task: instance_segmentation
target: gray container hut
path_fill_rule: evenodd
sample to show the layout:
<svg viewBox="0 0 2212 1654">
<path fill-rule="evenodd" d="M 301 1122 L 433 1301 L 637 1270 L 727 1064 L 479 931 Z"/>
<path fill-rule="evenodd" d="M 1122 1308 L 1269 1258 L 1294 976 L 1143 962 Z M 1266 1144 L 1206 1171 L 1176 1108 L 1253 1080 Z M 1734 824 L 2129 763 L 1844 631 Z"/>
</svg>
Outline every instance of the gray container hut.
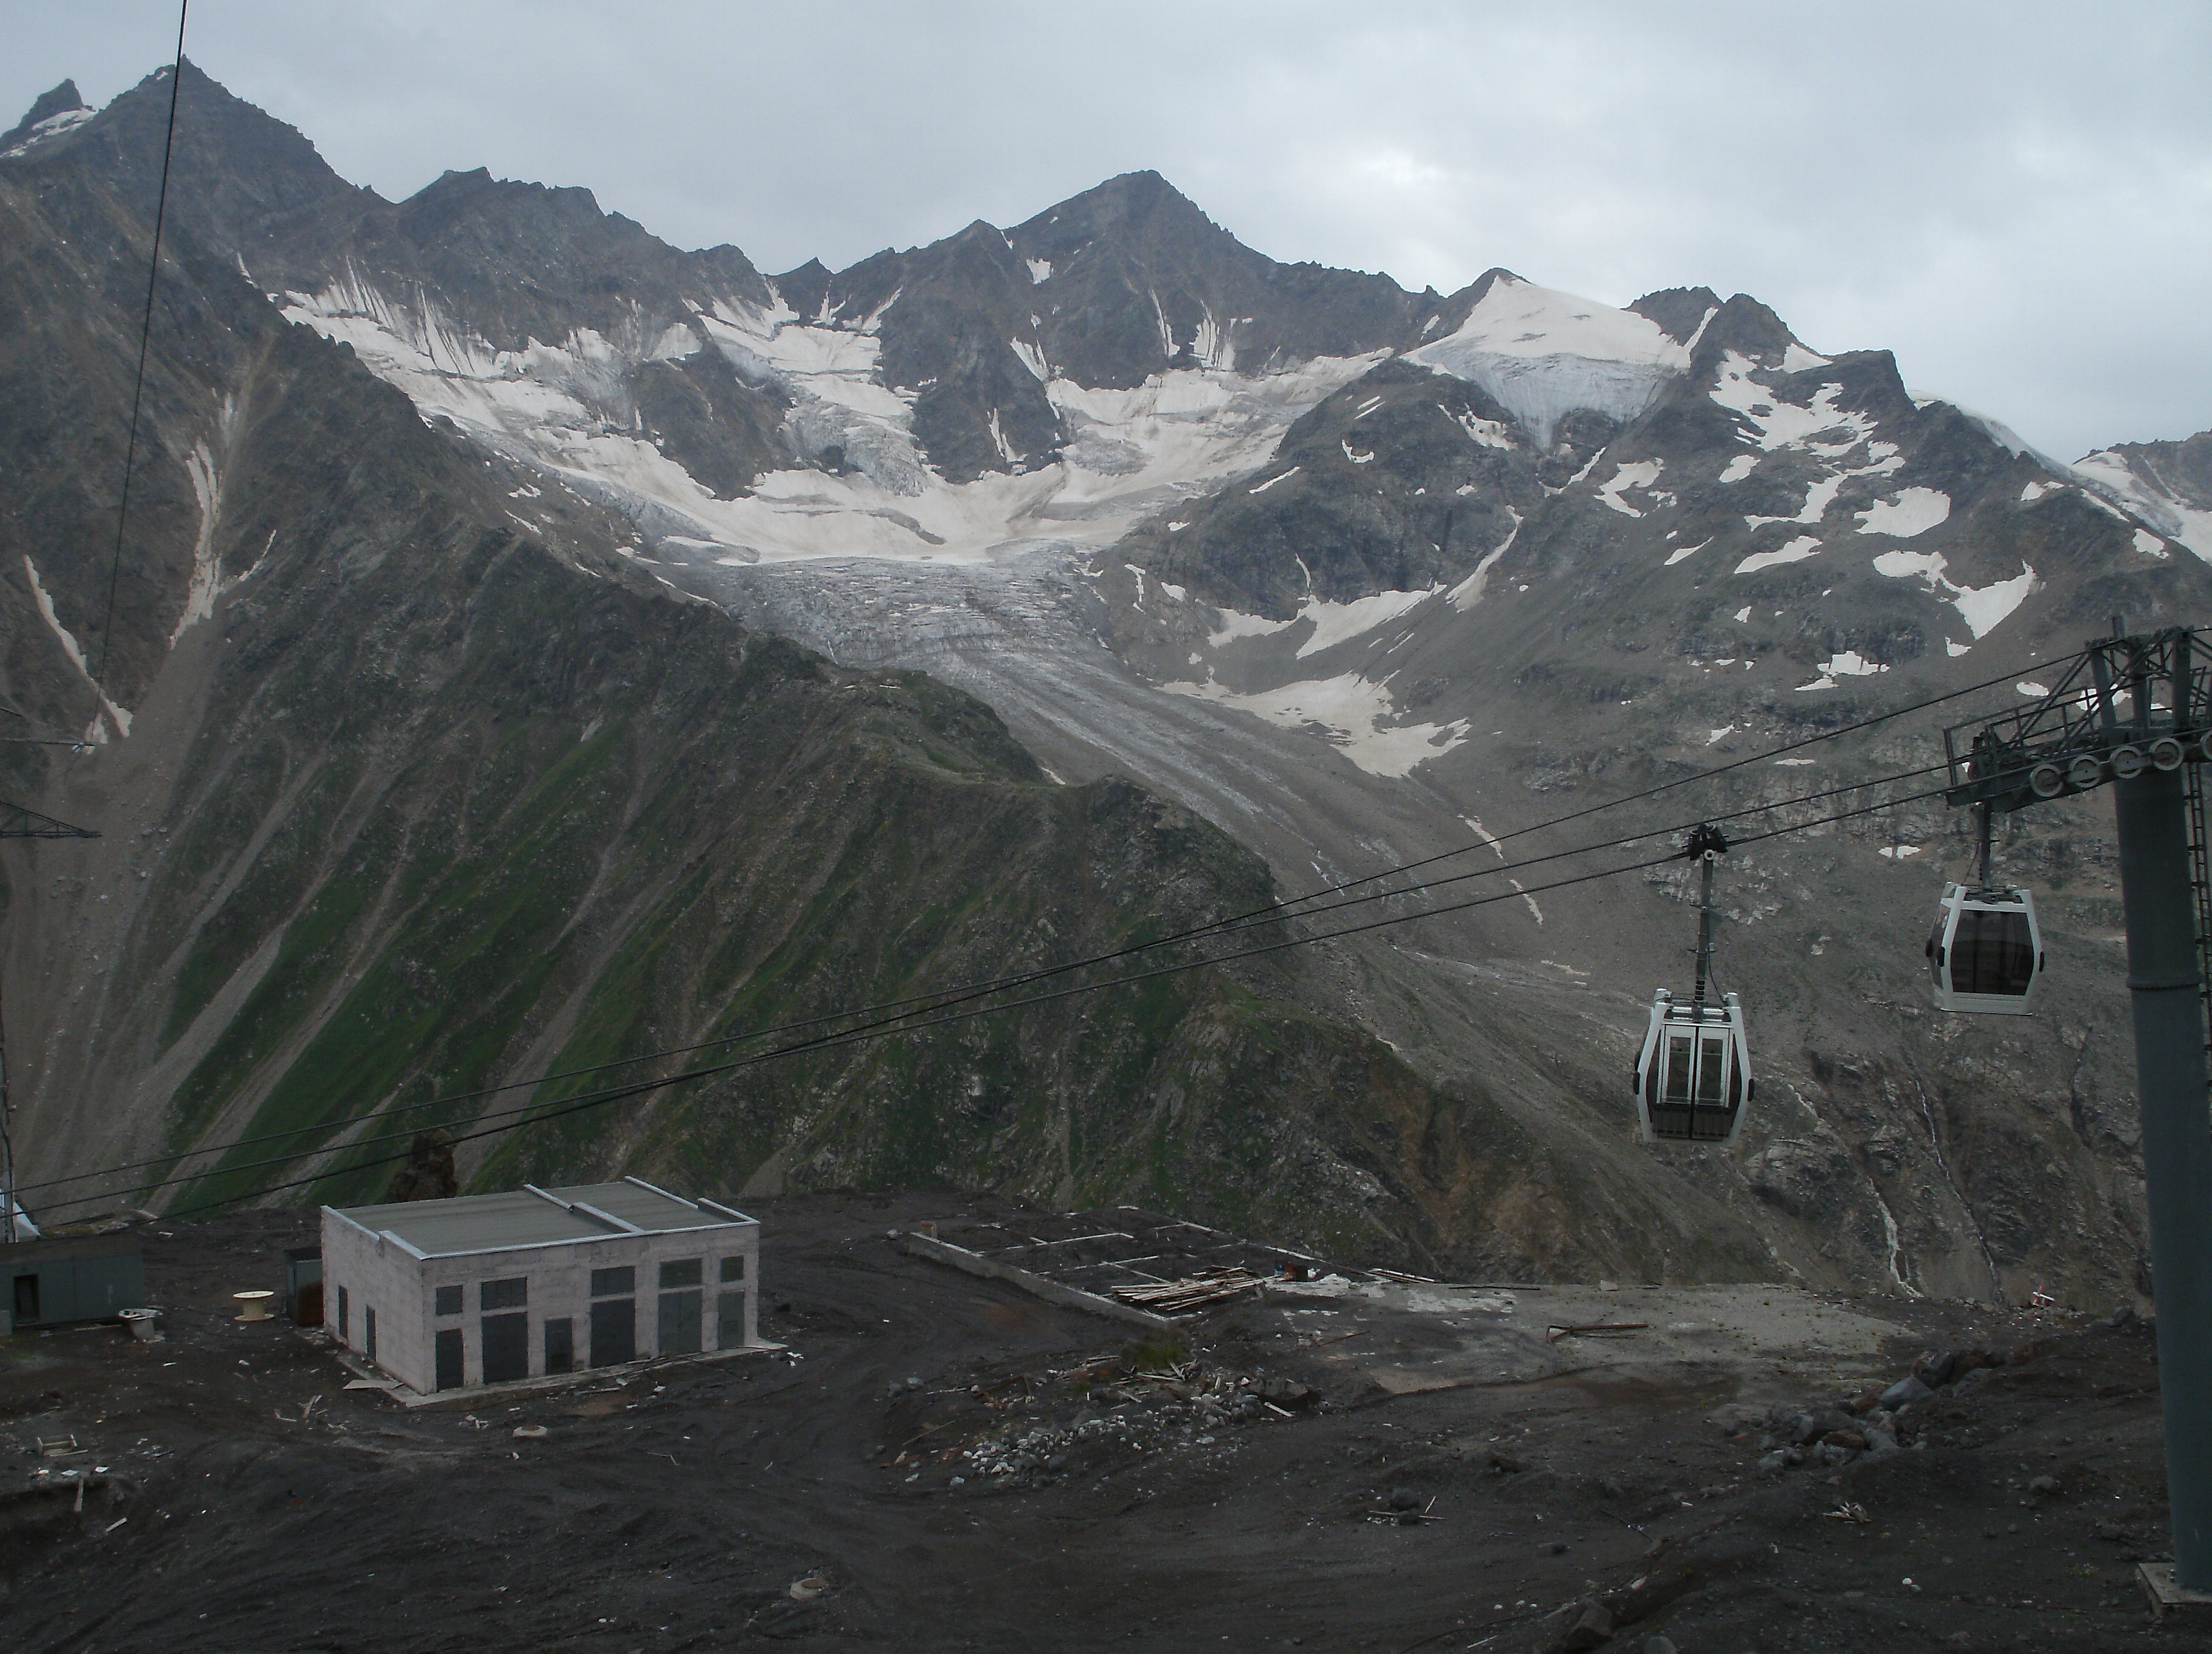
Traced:
<svg viewBox="0 0 2212 1654">
<path fill-rule="evenodd" d="M 641 1358 L 730 1349 L 757 1344 L 758 1222 L 711 1201 L 690 1201 L 634 1177 L 619 1182 L 322 1211 L 323 1324 L 343 1345 L 420 1394 L 626 1364 Z"/>
<path fill-rule="evenodd" d="M 9 1284 L 4 1298 L 0 1298 L 0 1333 L 117 1317 L 124 1309 L 144 1306 L 146 1299 L 141 1247 L 137 1237 L 126 1234 L 94 1237 L 59 1237 L 0 1245 L 0 1274 Z"/>
</svg>

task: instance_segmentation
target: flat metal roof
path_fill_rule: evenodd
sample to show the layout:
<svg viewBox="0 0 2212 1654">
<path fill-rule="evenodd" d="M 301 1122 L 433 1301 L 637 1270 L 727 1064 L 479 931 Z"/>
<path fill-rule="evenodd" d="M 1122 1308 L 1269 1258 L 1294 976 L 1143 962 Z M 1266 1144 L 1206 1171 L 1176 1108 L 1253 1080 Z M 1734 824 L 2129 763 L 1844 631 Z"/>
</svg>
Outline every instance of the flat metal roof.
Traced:
<svg viewBox="0 0 2212 1654">
<path fill-rule="evenodd" d="M 617 1183 L 562 1188 L 547 1191 L 562 1201 L 586 1205 L 650 1233 L 726 1225 L 739 1219 L 725 1216 L 633 1178 Z"/>
<path fill-rule="evenodd" d="M 330 1209 L 372 1233 L 389 1233 L 419 1253 L 431 1256 L 453 1256 L 514 1247 L 607 1238 L 625 1234 L 652 1234 L 750 1224 L 752 1219 L 684 1200 L 635 1178 L 620 1182 L 542 1189 L 534 1187 L 488 1195 Z"/>
</svg>

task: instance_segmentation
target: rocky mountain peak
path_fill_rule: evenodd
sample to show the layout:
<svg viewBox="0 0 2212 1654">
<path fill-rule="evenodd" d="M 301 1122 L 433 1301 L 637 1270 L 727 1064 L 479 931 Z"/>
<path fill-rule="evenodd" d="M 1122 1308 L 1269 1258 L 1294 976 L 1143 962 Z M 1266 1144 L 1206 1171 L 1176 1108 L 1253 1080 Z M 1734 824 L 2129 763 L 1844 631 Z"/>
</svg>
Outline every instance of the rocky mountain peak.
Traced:
<svg viewBox="0 0 2212 1654">
<path fill-rule="evenodd" d="M 0 138 L 0 155 L 57 134 L 94 113 L 84 102 L 73 79 L 67 79 L 39 97 L 21 121 Z"/>
<path fill-rule="evenodd" d="M 1066 258 L 1103 237 L 1127 244 L 1156 240 L 1164 234 L 1207 233 L 1233 240 L 1159 173 L 1149 169 L 1119 175 L 1046 210 L 1009 232 L 1011 240 L 1028 256 Z"/>
<path fill-rule="evenodd" d="M 171 167 L 169 229 L 255 265 L 321 213 L 365 196 L 331 170 L 304 134 L 231 94 L 186 58 L 179 71 L 175 140 Z M 171 100 L 170 69 L 164 67 L 114 100 L 107 106 L 9 158 L 31 167 L 82 167 L 150 216 L 160 189 Z"/>
<path fill-rule="evenodd" d="M 771 283 L 785 306 L 804 317 L 820 314 L 834 275 L 818 258 L 810 258 L 803 265 L 771 278 Z M 887 252 L 875 257 L 895 256 Z"/>
<path fill-rule="evenodd" d="M 1698 336 L 1694 365 L 1700 369 L 1730 350 L 1765 366 L 1780 361 L 1797 341 L 1793 332 L 1769 307 L 1747 295 L 1737 294 L 1717 307 Z"/>
<path fill-rule="evenodd" d="M 494 179 L 488 169 L 481 167 L 465 172 L 450 170 L 398 205 L 398 222 L 403 233 L 419 244 L 455 234 L 471 220 L 502 235 L 555 239 L 566 243 L 609 232 L 633 240 L 653 240 L 641 227 L 619 215 L 605 214 L 588 188 L 550 186 L 533 182 Z"/>
<path fill-rule="evenodd" d="M 1646 295 L 1634 301 L 1626 308 L 1655 322 L 1668 336 L 1686 347 L 1712 314 L 1721 307 L 1721 301 L 1709 287 L 1663 289 Z"/>
</svg>

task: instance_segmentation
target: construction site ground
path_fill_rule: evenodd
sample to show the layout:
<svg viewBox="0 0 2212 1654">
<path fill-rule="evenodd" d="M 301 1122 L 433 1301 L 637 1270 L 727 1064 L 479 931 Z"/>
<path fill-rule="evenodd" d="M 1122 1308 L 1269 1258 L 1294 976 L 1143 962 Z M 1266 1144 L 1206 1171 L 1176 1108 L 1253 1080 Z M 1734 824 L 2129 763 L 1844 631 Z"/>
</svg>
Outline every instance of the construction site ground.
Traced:
<svg viewBox="0 0 2212 1654">
<path fill-rule="evenodd" d="M 1380 1278 L 1325 1259 L 1311 1280 L 1271 1280 L 1158 1335 L 898 1251 L 890 1232 L 933 1223 L 962 1244 L 1138 1232 L 1130 1213 L 1044 1213 L 989 1195 L 833 1194 L 763 1201 L 763 1331 L 782 1352 L 582 1375 L 563 1389 L 407 1409 L 350 1380 L 319 1331 L 234 1319 L 234 1292 L 283 1286 L 283 1248 L 313 1243 L 314 1214 L 279 1210 L 144 1228 L 146 1277 L 167 1340 L 141 1344 L 112 1325 L 19 1334 L 0 1347 L 0 1637 L 23 1651 L 585 1650 L 624 1654 L 747 1646 L 914 1651 L 1664 1649 L 1701 1654 L 1816 1651 L 2203 1649 L 2212 1638 L 2148 1612 L 2136 1564 L 2168 1556 L 2153 1338 L 2080 1312 L 1804 1292 L 1778 1286 L 1456 1286 Z M 1978 1353 L 1895 1417 L 1845 1408 L 1936 1350 Z"/>
</svg>

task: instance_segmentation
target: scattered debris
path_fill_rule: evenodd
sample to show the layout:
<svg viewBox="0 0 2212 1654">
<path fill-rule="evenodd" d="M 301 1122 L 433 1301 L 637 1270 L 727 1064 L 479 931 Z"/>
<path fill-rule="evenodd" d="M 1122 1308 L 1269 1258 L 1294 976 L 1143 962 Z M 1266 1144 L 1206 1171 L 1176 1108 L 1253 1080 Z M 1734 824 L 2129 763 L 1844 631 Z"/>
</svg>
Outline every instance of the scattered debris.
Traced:
<svg viewBox="0 0 2212 1654">
<path fill-rule="evenodd" d="M 1622 1322 L 1566 1325 L 1553 1325 L 1547 1329 L 1547 1342 L 1555 1342 L 1562 1338 L 1572 1336 L 1611 1336 L 1649 1329 L 1649 1323 L 1642 1322 Z"/>
<path fill-rule="evenodd" d="M 1185 1278 L 1154 1285 L 1115 1285 L 1109 1289 L 1112 1296 L 1123 1302 L 1166 1314 L 1183 1313 L 1242 1295 L 1261 1284 L 1262 1278 L 1239 1266 L 1231 1265 L 1209 1269 Z"/>
</svg>

